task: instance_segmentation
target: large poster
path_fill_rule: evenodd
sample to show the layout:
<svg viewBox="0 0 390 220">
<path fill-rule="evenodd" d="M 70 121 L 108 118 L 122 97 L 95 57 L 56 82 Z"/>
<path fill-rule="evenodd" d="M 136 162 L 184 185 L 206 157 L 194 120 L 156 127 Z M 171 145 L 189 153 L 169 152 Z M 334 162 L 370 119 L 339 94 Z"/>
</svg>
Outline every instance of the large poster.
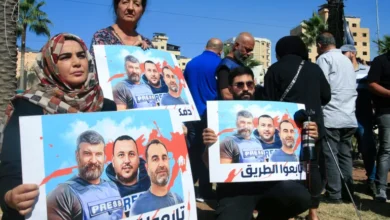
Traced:
<svg viewBox="0 0 390 220">
<path fill-rule="evenodd" d="M 172 110 L 144 110 L 142 111 L 125 111 L 21 117 L 20 122 L 23 179 L 23 183 L 34 183 L 40 185 L 40 195 L 30 218 L 39 220 L 52 219 L 82 219 L 102 219 L 196 219 L 196 206 L 190 164 L 180 118 Z"/>
<path fill-rule="evenodd" d="M 208 101 L 207 105 L 208 127 L 212 129 L 218 136 L 218 141 L 209 148 L 209 156 L 210 176 L 211 182 L 246 182 L 263 181 L 286 180 L 300 180 L 305 179 L 305 173 L 300 162 L 301 138 L 301 129 L 294 120 L 294 114 L 299 110 L 304 109 L 304 105 L 291 103 L 279 102 L 251 101 Z"/>
<path fill-rule="evenodd" d="M 194 121 L 199 120 L 199 115 L 190 92 L 188 88 L 181 70 L 174 55 L 168 52 L 154 49 L 149 49 L 145 51 L 139 47 L 119 45 L 95 45 L 94 48 L 99 80 L 101 86 L 105 97 L 115 101 L 119 110 L 146 108 L 173 109 L 180 117 L 182 121 Z"/>
</svg>

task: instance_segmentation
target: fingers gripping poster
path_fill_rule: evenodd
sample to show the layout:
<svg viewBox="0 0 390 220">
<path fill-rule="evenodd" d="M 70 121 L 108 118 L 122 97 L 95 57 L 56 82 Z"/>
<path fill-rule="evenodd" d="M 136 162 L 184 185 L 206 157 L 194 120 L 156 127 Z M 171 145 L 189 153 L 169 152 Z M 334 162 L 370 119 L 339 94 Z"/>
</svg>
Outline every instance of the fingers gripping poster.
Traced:
<svg viewBox="0 0 390 220">
<path fill-rule="evenodd" d="M 94 48 L 99 81 L 105 97 L 114 101 L 117 105 L 118 110 L 146 108 L 169 109 L 173 109 L 180 117 L 183 122 L 199 120 L 199 116 L 192 97 L 184 78 L 183 74 L 174 55 L 168 52 L 154 49 L 143 50 L 139 47 L 119 45 L 95 45 Z"/>
<path fill-rule="evenodd" d="M 31 215 L 28 219 L 34 220 L 57 219 L 135 219 L 139 220 L 160 219 L 172 220 L 187 219 L 197 219 L 194 190 L 187 148 L 179 117 L 172 110 L 145 110 L 143 111 L 127 111 L 21 117 L 20 121 L 23 179 L 23 183 L 36 184 L 40 186 L 40 193 Z"/>
<path fill-rule="evenodd" d="M 302 180 L 306 178 L 305 172 L 302 165 L 299 161 L 301 146 L 301 129 L 294 120 L 294 115 L 299 109 L 304 109 L 304 105 L 291 103 L 279 102 L 251 101 L 208 101 L 207 106 L 208 128 L 212 129 L 218 137 L 216 143 L 209 147 L 209 155 L 210 177 L 211 182 L 247 182 L 264 181 L 287 180 Z"/>
</svg>

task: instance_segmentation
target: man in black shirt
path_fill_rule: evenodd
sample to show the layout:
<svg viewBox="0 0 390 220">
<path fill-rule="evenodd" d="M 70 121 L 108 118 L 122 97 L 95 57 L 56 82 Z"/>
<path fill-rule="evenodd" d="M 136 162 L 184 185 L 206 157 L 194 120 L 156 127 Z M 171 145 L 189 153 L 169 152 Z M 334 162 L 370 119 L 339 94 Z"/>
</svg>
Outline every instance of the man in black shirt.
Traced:
<svg viewBox="0 0 390 220">
<path fill-rule="evenodd" d="M 390 135 L 390 50 L 388 52 L 377 57 L 372 62 L 368 77 L 369 88 L 373 94 L 372 95 L 379 132 L 380 143 L 377 160 L 377 171 L 375 181 L 377 189 L 375 195 L 375 199 L 382 202 L 386 202 L 387 198 L 386 194 L 387 182 L 387 174 L 389 169 L 390 155 L 390 143 L 389 139 Z"/>
<path fill-rule="evenodd" d="M 233 45 L 231 45 L 232 48 L 229 54 L 225 54 L 225 58 L 221 60 L 219 66 L 217 67 L 216 74 L 219 100 L 233 100 L 233 97 L 231 93 L 228 88 L 229 86 L 228 82 L 228 78 L 230 70 L 243 65 L 244 61 L 250 57 L 254 48 L 255 44 L 255 39 L 251 34 L 247 32 L 243 32 L 236 37 Z"/>
</svg>

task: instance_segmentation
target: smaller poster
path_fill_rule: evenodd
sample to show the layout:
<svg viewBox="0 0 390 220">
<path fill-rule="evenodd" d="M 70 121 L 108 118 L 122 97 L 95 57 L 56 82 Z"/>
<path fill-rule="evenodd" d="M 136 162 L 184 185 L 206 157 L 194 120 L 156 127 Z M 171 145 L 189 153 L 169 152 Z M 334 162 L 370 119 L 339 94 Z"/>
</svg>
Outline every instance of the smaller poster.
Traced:
<svg viewBox="0 0 390 220">
<path fill-rule="evenodd" d="M 118 219 L 140 220 L 155 219 L 197 219 L 196 207 L 193 183 L 186 143 L 179 117 L 172 110 L 145 110 L 141 111 L 125 111 L 20 117 L 23 183 L 34 183 L 40 185 L 40 193 L 31 215 L 27 219 L 35 220 L 58 219 L 88 219 L 95 220 Z"/>
<path fill-rule="evenodd" d="M 212 129 L 218 136 L 218 141 L 209 148 L 210 182 L 248 182 L 267 181 L 286 180 L 302 180 L 306 178 L 305 172 L 301 163 L 299 160 L 301 147 L 301 129 L 294 120 L 294 114 L 299 110 L 304 109 L 304 105 L 300 104 L 280 102 L 256 101 L 207 101 L 207 107 L 208 127 Z"/>
<path fill-rule="evenodd" d="M 114 101 L 117 105 L 118 110 L 139 109 L 148 109 L 152 108 L 157 109 L 173 109 L 180 117 L 182 122 L 200 120 L 199 115 L 181 69 L 178 64 L 175 56 L 169 52 L 153 49 L 144 50 L 140 47 L 120 45 L 95 45 L 94 49 L 99 81 L 105 97 Z"/>
</svg>

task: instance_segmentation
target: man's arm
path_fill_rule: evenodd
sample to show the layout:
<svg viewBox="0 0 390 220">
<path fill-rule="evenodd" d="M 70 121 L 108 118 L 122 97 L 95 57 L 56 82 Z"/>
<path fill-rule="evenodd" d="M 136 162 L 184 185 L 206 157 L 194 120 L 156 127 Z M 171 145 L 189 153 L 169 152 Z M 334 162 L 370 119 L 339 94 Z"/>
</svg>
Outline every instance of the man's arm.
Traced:
<svg viewBox="0 0 390 220">
<path fill-rule="evenodd" d="M 320 90 L 321 105 L 324 106 L 330 102 L 331 98 L 331 90 L 330 85 L 323 72 L 321 68 L 319 68 L 319 70 L 321 74 L 319 74 Z"/>
<path fill-rule="evenodd" d="M 127 102 L 129 101 L 127 100 L 132 100 L 132 96 L 130 92 L 131 91 L 128 91 L 126 87 L 123 83 L 119 83 L 114 87 L 113 92 L 113 97 L 114 101 L 117 105 L 117 110 L 124 110 L 128 109 L 127 104 L 127 103 L 132 103 L 131 101 Z M 132 106 L 131 107 L 132 109 Z"/>
<path fill-rule="evenodd" d="M 236 143 L 234 142 L 232 138 L 228 137 L 220 143 L 220 163 L 223 164 L 229 164 L 234 163 L 234 158 L 238 156 L 239 154 L 238 147 Z"/>
<path fill-rule="evenodd" d="M 328 61 L 323 57 L 319 57 L 316 62 L 317 64 L 322 70 L 326 79 L 327 79 L 328 83 L 329 83 L 330 66 Z"/>
<path fill-rule="evenodd" d="M 68 185 L 62 184 L 55 189 L 49 195 L 47 199 L 47 209 L 48 219 L 53 220 L 82 220 L 82 210 L 81 205 L 78 199 L 74 194 Z"/>
<path fill-rule="evenodd" d="M 218 82 L 220 93 L 222 97 L 223 100 L 233 100 L 233 97 L 228 88 L 229 84 L 228 82 L 229 70 L 226 68 L 221 68 L 217 73 Z"/>
<path fill-rule="evenodd" d="M 371 66 L 367 77 L 369 88 L 370 91 L 375 94 L 382 97 L 390 97 L 390 90 L 387 89 L 380 85 L 379 83 L 381 80 L 381 76 L 384 70 L 381 61 L 377 58 L 375 58 Z"/>
</svg>

